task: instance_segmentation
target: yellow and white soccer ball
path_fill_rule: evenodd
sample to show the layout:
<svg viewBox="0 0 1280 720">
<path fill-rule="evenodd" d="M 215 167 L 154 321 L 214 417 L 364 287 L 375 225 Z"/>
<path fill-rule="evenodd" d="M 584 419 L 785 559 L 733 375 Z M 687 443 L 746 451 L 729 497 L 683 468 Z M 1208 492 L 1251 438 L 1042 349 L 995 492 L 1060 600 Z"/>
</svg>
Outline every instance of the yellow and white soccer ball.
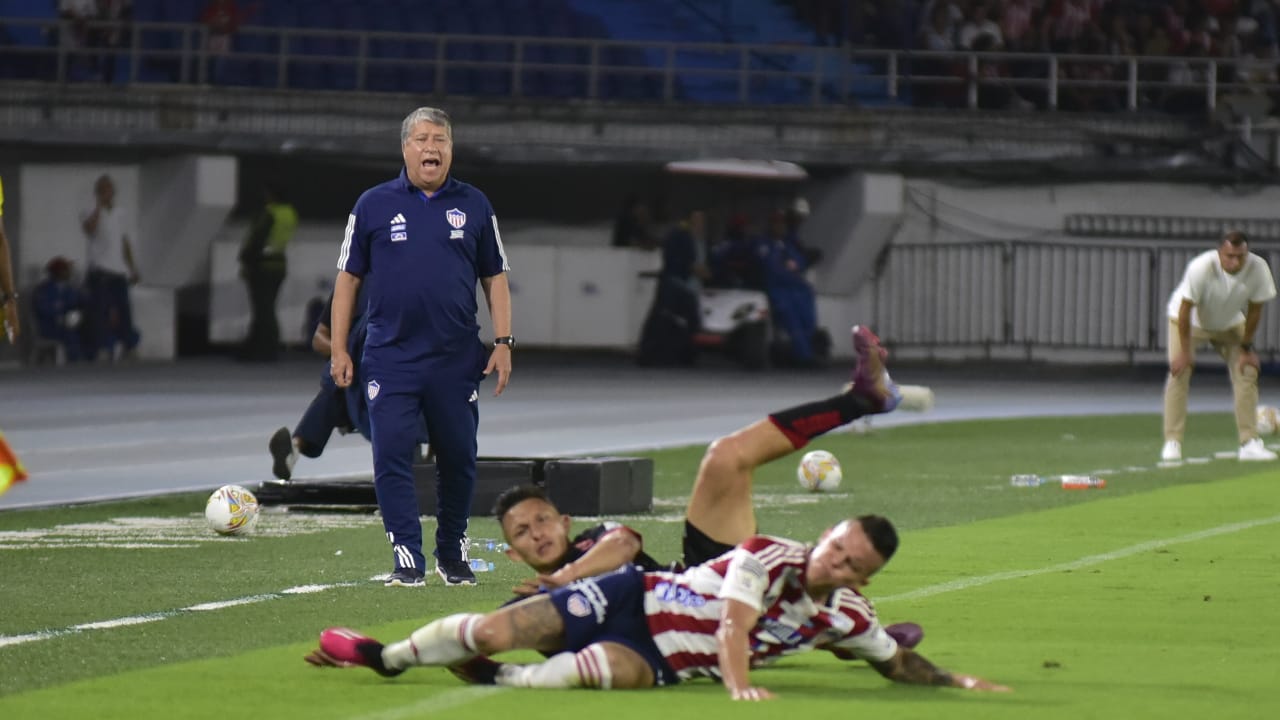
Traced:
<svg viewBox="0 0 1280 720">
<path fill-rule="evenodd" d="M 1256 428 L 1259 435 L 1263 436 L 1276 434 L 1280 427 L 1280 410 L 1273 406 L 1265 405 L 1259 405 L 1256 410 Z"/>
<path fill-rule="evenodd" d="M 822 492 L 835 490 L 840 485 L 842 478 L 842 470 L 839 462 L 835 456 L 829 452 L 822 450 L 813 450 L 803 456 L 797 468 L 797 479 L 801 486 L 812 492 Z"/>
<path fill-rule="evenodd" d="M 208 499 L 205 510 L 205 518 L 210 528 L 218 534 L 231 536 L 249 534 L 254 528 L 258 520 L 260 507 L 257 498 L 246 488 L 236 485 L 226 485 L 215 491 Z"/>
</svg>

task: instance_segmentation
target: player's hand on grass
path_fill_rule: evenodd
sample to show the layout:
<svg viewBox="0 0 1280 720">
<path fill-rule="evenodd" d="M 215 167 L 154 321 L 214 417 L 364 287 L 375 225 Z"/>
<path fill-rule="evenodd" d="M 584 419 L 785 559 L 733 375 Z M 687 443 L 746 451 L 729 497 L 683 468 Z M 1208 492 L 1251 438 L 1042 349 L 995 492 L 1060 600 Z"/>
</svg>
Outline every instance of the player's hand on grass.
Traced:
<svg viewBox="0 0 1280 720">
<path fill-rule="evenodd" d="M 957 687 L 968 690 L 994 692 L 1012 692 L 1011 688 L 994 682 L 970 675 L 960 674 L 955 674 L 953 678 Z"/>
<path fill-rule="evenodd" d="M 771 700 L 777 697 L 771 692 L 765 688 L 748 686 L 744 688 L 736 688 L 730 690 L 731 699 L 736 701 L 740 700 L 747 701 L 758 701 Z"/>
</svg>

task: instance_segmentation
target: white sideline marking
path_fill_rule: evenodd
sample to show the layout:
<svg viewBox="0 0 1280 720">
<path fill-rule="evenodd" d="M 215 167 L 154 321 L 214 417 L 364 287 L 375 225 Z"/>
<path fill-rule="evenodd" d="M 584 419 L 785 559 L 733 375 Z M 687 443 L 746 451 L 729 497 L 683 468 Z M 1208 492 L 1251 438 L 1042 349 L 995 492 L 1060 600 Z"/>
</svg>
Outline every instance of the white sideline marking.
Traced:
<svg viewBox="0 0 1280 720">
<path fill-rule="evenodd" d="M 443 692 L 407 705 L 391 708 L 373 713 L 356 716 L 353 720 L 398 720 L 450 711 L 458 707 L 467 705 L 488 695 L 508 690 L 510 688 L 491 686 L 470 686 Z"/>
<path fill-rule="evenodd" d="M 111 629 L 160 621 L 188 613 L 220 610 L 231 607 L 253 604 L 282 598 L 292 595 L 325 591 L 336 588 L 357 586 L 364 583 L 344 582 L 325 585 L 310 585 L 293 587 L 274 593 L 261 594 L 223 601 L 215 601 L 197 604 L 169 611 L 132 616 L 75 625 L 64 628 L 11 636 L 0 635 L 0 648 L 59 637 L 90 630 Z"/>
<path fill-rule="evenodd" d="M 1109 552 L 1088 556 L 1072 561 L 1039 568 L 1016 571 L 1009 571 L 968 578 L 927 586 L 902 593 L 880 597 L 874 602 L 878 605 L 888 601 L 916 599 L 984 585 L 1003 580 L 1019 579 L 1044 574 L 1074 570 L 1112 560 L 1120 559 L 1167 546 L 1191 542 L 1271 524 L 1280 523 L 1280 515 L 1272 517 L 1234 523 L 1175 537 L 1141 543 Z"/>
</svg>

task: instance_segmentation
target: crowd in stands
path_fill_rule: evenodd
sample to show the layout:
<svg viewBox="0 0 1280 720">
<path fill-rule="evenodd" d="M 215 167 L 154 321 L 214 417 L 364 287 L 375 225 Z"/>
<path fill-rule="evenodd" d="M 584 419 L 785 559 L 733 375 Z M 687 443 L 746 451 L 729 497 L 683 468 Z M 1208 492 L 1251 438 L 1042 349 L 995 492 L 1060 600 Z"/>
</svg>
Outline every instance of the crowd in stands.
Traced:
<svg viewBox="0 0 1280 720">
<path fill-rule="evenodd" d="M 1204 112 L 1210 60 L 1219 60 L 1214 79 L 1226 92 L 1248 92 L 1270 101 L 1280 55 L 1280 0 L 745 0 L 733 13 L 747 18 L 746 5 L 791 6 L 799 26 L 817 45 L 869 49 L 984 53 L 976 67 L 966 60 L 916 55 L 899 59 L 899 95 L 891 100 L 881 87 L 881 100 L 935 107 L 971 106 L 970 85 L 978 86 L 977 105 L 984 108 L 1040 108 L 1100 112 L 1127 108 L 1128 58 L 1161 60 L 1139 62 L 1140 107 L 1175 112 Z M 317 36 L 288 44 L 289 52 L 299 58 L 281 79 L 279 62 L 263 57 L 274 48 L 261 26 L 467 34 L 543 34 L 548 36 L 622 37 L 574 4 L 559 0 L 539 0 L 539 13 L 554 15 L 565 22 L 480 27 L 442 24 L 373 25 L 373 18 L 421 18 L 423 14 L 407 11 L 409 0 L 387 0 L 377 13 L 359 11 L 368 0 L 281 0 L 272 4 L 232 0 L 59 0 L 57 37 L 45 39 L 65 49 L 82 49 L 68 64 L 69 80 L 121 81 L 129 74 L 117 69 L 130 45 L 131 22 L 198 22 L 207 29 L 204 83 L 307 89 L 355 89 L 355 65 L 331 60 L 354 51 L 355 43 Z M 456 43 L 447 46 L 445 88 L 450 94 L 506 95 L 513 91 L 508 71 L 499 66 L 478 69 L 467 62 L 509 60 L 507 48 Z M 424 50 L 399 42 L 371 40 L 367 89 L 430 92 L 436 73 L 420 61 Z M 523 55 L 535 67 L 523 74 L 522 93 L 528 96 L 577 97 L 586 92 L 585 74 L 574 70 L 584 54 L 541 50 L 535 42 Z M 638 54 L 626 61 L 628 73 L 601 72 L 598 93 L 601 98 L 658 99 L 656 77 L 630 71 L 658 62 Z M 735 86 L 715 95 L 701 86 L 724 80 L 692 68 L 677 70 L 676 95 L 693 101 L 736 102 L 740 96 Z M 668 27 L 651 17 L 672 14 L 675 4 L 657 1 L 632 7 L 635 29 L 623 39 L 680 40 L 665 30 L 645 39 L 643 27 Z M 759 102 L 801 102 L 813 95 L 802 83 L 804 62 L 798 54 L 792 61 L 772 59 L 771 69 L 798 69 L 798 77 L 774 82 L 782 89 Z M 151 58 L 131 73 L 141 82 L 187 82 L 175 57 Z M 1057 96 L 1050 97 L 1047 80 L 1050 67 L 1043 53 L 1059 54 Z M 140 39 L 144 52 L 174 39 L 152 30 Z M 489 2 L 499 18 L 516 11 L 509 0 Z M 37 56 L 18 54 L 0 78 Z M 539 61 L 570 64 L 556 69 L 536 69 Z M 884 76 L 885 67 L 876 65 L 864 74 Z M 82 52 L 89 47 L 105 49 L 99 56 Z M 307 55 L 328 57 L 323 61 L 306 61 Z"/>
<path fill-rule="evenodd" d="M 948 52 L 965 51 L 1075 55 L 1178 58 L 1168 63 L 1142 64 L 1140 81 L 1152 84 L 1139 105 L 1175 112 L 1204 110 L 1204 93 L 1184 86 L 1205 83 L 1209 59 L 1224 60 L 1215 79 L 1221 84 L 1247 86 L 1262 91 L 1277 82 L 1279 0 L 908 0 L 833 2 L 822 0 L 793 0 L 798 15 L 813 25 L 820 42 L 861 48 L 906 49 Z M 1062 90 L 1057 107 L 1068 110 L 1106 111 L 1124 108 L 1125 95 L 1119 90 L 1082 86 L 1089 82 L 1125 82 L 1128 70 L 1123 62 L 1067 59 L 1058 69 Z M 1028 80 L 1045 78 L 1046 64 L 1018 58 L 1002 61 L 984 58 L 977 73 L 984 82 L 978 105 L 995 108 L 1041 106 L 1047 102 L 1039 83 L 999 82 L 1003 78 Z M 917 87 L 913 98 L 918 105 L 960 106 L 968 102 L 962 84 Z M 967 64 L 927 59 L 912 65 L 913 74 L 968 79 Z"/>
</svg>

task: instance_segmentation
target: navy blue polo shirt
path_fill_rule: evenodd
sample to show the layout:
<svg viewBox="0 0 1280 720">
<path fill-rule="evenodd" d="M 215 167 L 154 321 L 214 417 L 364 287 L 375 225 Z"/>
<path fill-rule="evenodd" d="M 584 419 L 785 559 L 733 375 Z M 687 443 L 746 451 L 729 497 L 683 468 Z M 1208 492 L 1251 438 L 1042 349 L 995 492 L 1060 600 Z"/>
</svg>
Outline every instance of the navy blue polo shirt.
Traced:
<svg viewBox="0 0 1280 720">
<path fill-rule="evenodd" d="M 494 211 L 486 196 L 475 187 L 450 177 L 430 198 L 410 182 L 403 168 L 399 177 L 363 192 L 349 217 L 336 267 L 364 279 L 368 291 L 366 359 L 381 365 L 442 365 L 466 350 L 464 343 L 478 342 L 476 280 L 494 276 L 509 270 Z"/>
</svg>

